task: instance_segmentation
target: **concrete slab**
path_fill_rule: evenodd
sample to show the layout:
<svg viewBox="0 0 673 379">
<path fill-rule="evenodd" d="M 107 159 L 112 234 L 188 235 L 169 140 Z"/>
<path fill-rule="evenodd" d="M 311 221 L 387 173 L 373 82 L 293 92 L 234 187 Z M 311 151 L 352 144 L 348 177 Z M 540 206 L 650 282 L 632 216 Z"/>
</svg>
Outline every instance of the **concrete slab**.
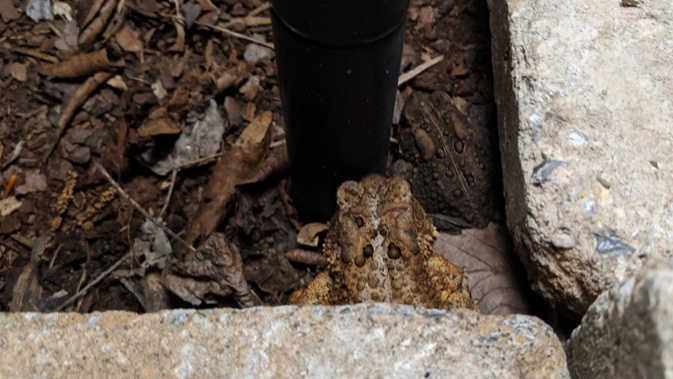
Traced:
<svg viewBox="0 0 673 379">
<path fill-rule="evenodd" d="M 635 7 L 626 6 L 627 0 L 490 0 L 493 60 L 508 223 L 517 248 L 536 291 L 559 308 L 581 316 L 601 292 L 635 272 L 647 259 L 673 255 L 673 89 L 673 9 L 669 0 L 638 1 Z"/>
<path fill-rule="evenodd" d="M 549 327 L 536 318 L 527 316 L 487 316 L 468 310 L 443 311 L 418 309 L 408 306 L 373 304 L 335 307 L 267 307 L 242 310 L 222 309 L 202 311 L 192 310 L 176 310 L 144 315 L 121 312 L 90 314 L 58 314 L 8 313 L 0 314 L 0 378 L 276 378 L 281 377 L 306 378 L 569 378 L 564 352 L 559 341 Z"/>
</svg>

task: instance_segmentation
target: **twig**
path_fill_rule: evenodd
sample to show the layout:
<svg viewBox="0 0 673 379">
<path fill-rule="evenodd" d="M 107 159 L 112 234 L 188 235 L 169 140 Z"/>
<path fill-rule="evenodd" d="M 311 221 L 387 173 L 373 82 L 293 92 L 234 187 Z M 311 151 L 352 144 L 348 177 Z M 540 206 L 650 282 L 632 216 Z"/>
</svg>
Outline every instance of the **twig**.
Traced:
<svg viewBox="0 0 673 379">
<path fill-rule="evenodd" d="M 175 169 L 172 170 L 171 180 L 168 193 L 166 198 L 165 203 L 160 213 L 159 214 L 159 218 L 162 218 L 168 207 L 174 189 L 178 171 Z"/>
<path fill-rule="evenodd" d="M 215 154 L 184 163 L 173 167 L 173 170 L 181 171 L 181 170 L 189 168 L 206 164 L 216 160 L 225 153 L 219 153 Z"/>
<path fill-rule="evenodd" d="M 29 56 L 43 60 L 52 63 L 58 63 L 59 59 L 53 56 L 45 54 L 35 50 L 18 47 L 11 47 L 10 50 L 17 53 Z"/>
<path fill-rule="evenodd" d="M 426 62 L 399 76 L 398 81 L 398 87 L 405 83 L 414 78 L 420 74 L 424 71 L 438 63 L 443 60 L 444 56 L 438 56 Z"/>
<path fill-rule="evenodd" d="M 231 36 L 261 45 L 272 49 L 274 48 L 273 44 L 257 40 L 253 38 L 233 31 L 228 29 L 202 22 L 196 22 L 196 24 L 202 26 L 207 27 Z"/>
<path fill-rule="evenodd" d="M 58 131 L 55 139 L 43 157 L 41 163 L 44 164 L 49 158 L 65 131 L 66 127 L 78 108 L 88 99 L 90 94 L 101 84 L 106 81 L 115 74 L 111 72 L 98 72 L 86 80 L 75 92 L 68 103 L 64 108 L 58 121 Z"/>
<path fill-rule="evenodd" d="M 125 199 L 137 210 L 145 217 L 151 221 L 160 228 L 167 234 L 179 242 L 192 252 L 196 251 L 193 247 L 171 230 L 164 225 L 154 217 L 152 216 L 132 198 L 126 192 L 110 175 L 96 160 L 93 163 L 96 169 L 103 174 L 108 181 L 124 199 Z"/>
<path fill-rule="evenodd" d="M 15 147 L 8 161 L 1 165 L 0 164 L 0 169 L 4 169 L 15 160 L 18 158 L 22 151 L 23 147 L 25 143 L 25 140 L 20 140 Z"/>
<path fill-rule="evenodd" d="M 61 311 L 81 297 L 92 287 L 97 284 L 101 281 L 116 269 L 130 257 L 133 252 L 129 251 L 121 258 L 114 264 L 102 273 L 83 288 L 76 293 L 63 303 L 53 310 L 57 312 Z"/>
<path fill-rule="evenodd" d="M 263 4 L 250 12 L 247 16 L 247 17 L 251 17 L 256 16 L 266 10 L 269 9 L 270 5 L 267 1 L 266 3 Z"/>
</svg>

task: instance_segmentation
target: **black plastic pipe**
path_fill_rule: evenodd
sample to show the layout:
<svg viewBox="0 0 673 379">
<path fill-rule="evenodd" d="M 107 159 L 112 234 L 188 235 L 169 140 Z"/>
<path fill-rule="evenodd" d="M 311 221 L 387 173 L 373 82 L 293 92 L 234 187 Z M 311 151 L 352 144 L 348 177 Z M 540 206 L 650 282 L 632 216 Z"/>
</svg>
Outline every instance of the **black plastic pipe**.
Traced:
<svg viewBox="0 0 673 379">
<path fill-rule="evenodd" d="M 400 64 L 409 0 L 271 0 L 271 8 L 278 77 L 290 161 L 291 195 L 303 221 L 325 221 L 334 213 L 336 189 L 344 180 L 358 180 L 370 172 L 385 173 L 395 95 Z"/>
</svg>

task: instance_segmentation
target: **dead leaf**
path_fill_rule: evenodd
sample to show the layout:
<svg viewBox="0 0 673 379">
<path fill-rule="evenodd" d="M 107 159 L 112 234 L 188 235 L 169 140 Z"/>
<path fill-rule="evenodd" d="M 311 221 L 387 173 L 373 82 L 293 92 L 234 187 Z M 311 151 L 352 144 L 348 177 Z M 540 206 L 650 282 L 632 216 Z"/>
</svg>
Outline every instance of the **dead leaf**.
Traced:
<svg viewBox="0 0 673 379">
<path fill-rule="evenodd" d="M 105 2 L 105 0 L 94 0 L 87 4 L 88 9 L 86 16 L 82 19 L 80 23 L 81 27 L 86 27 L 94 18 Z"/>
<path fill-rule="evenodd" d="M 20 82 L 25 82 L 27 79 L 27 69 L 26 65 L 17 62 L 13 62 L 9 67 L 11 75 L 13 78 Z"/>
<path fill-rule="evenodd" d="M 246 262 L 244 269 L 245 278 L 250 281 L 258 285 L 261 290 L 267 293 L 277 294 L 288 291 L 296 287 L 297 281 L 299 280 L 298 273 L 285 256 L 284 254 L 273 251 L 263 258 Z"/>
<path fill-rule="evenodd" d="M 270 59 L 274 57 L 274 52 L 272 49 L 253 43 L 249 43 L 246 47 L 244 54 L 244 59 L 250 66 L 254 66 L 261 61 L 265 59 Z"/>
<path fill-rule="evenodd" d="M 141 267 L 145 269 L 152 268 L 159 269 L 163 269 L 166 261 L 169 259 L 173 251 L 170 241 L 164 231 L 151 220 L 146 220 L 141 227 L 139 235 L 134 238 L 133 251 L 144 259 L 141 260 Z"/>
<path fill-rule="evenodd" d="M 107 49 L 103 49 L 90 53 L 78 55 L 65 61 L 41 67 L 39 71 L 40 73 L 49 77 L 62 78 L 72 78 L 88 76 L 100 71 L 108 71 L 113 69 L 113 68 L 108 58 Z"/>
<path fill-rule="evenodd" d="M 252 120 L 248 127 L 246 127 L 236 141 L 234 145 L 243 148 L 248 148 L 261 142 L 267 136 L 272 119 L 272 112 L 268 111 L 258 117 Z"/>
<path fill-rule="evenodd" d="M 255 98 L 259 90 L 260 85 L 260 81 L 259 77 L 255 75 L 251 75 L 244 85 L 239 88 L 239 92 L 244 95 L 246 99 L 250 101 Z"/>
<path fill-rule="evenodd" d="M 224 107 L 227 114 L 227 117 L 231 125 L 237 126 L 241 124 L 243 120 L 243 114 L 241 106 L 238 102 L 234 97 L 226 96 L 224 102 Z"/>
<path fill-rule="evenodd" d="M 123 91 L 128 91 L 128 87 L 125 82 L 123 78 L 119 75 L 115 75 L 106 82 L 106 84 L 113 88 Z"/>
<path fill-rule="evenodd" d="M 15 188 L 15 193 L 18 195 L 22 195 L 35 192 L 39 192 L 47 190 L 47 185 L 46 176 L 41 173 L 39 169 L 34 169 L 25 171 L 24 176 L 24 183 L 20 185 Z"/>
<path fill-rule="evenodd" d="M 246 106 L 245 112 L 243 113 L 242 117 L 247 121 L 252 122 L 255 117 L 256 110 L 256 106 L 254 102 L 248 102 Z"/>
<path fill-rule="evenodd" d="M 175 51 L 180 52 L 184 51 L 185 47 L 185 31 L 183 26 L 182 21 L 175 19 L 174 21 L 174 25 L 176 29 L 177 35 L 174 45 L 169 48 L 169 51 Z"/>
<path fill-rule="evenodd" d="M 171 135 L 180 133 L 183 127 L 179 120 L 174 119 L 172 114 L 169 113 L 166 107 L 161 107 L 152 111 L 146 120 L 138 129 L 139 136 L 143 137 L 147 137 L 161 135 Z"/>
<path fill-rule="evenodd" d="M 418 30 L 426 26 L 431 25 L 435 23 L 435 17 L 436 15 L 434 7 L 430 5 L 427 5 L 420 8 L 418 12 L 418 21 L 415 29 Z"/>
<path fill-rule="evenodd" d="M 151 84 L 151 86 L 152 90 L 155 95 L 157 99 L 162 100 L 169 95 L 168 94 L 168 93 L 164 87 L 162 82 L 160 81 L 162 80 L 158 80 Z"/>
<path fill-rule="evenodd" d="M 117 0 L 107 0 L 101 7 L 97 17 L 91 21 L 87 27 L 79 34 L 78 41 L 79 45 L 87 46 L 91 44 L 103 30 L 109 19 L 112 15 L 117 5 Z"/>
<path fill-rule="evenodd" d="M 73 20 L 72 14 L 72 10 L 71 6 L 67 3 L 55 0 L 53 3 L 53 14 L 56 16 L 61 16 L 69 22 Z"/>
<path fill-rule="evenodd" d="M 0 199 L 0 217 L 5 217 L 11 214 L 17 210 L 22 206 L 22 202 L 18 201 L 15 196 L 11 196 L 4 199 Z"/>
<path fill-rule="evenodd" d="M 177 167 L 215 154 L 219 150 L 225 129 L 225 123 L 217 108 L 217 104 L 214 100 L 210 100 L 210 106 L 206 111 L 202 119 L 198 120 L 193 124 L 185 127 L 169 155 L 157 161 L 153 162 L 149 165 L 150 169 L 159 175 L 165 175 Z M 151 153 L 142 156 L 149 162 L 151 157 Z"/>
<path fill-rule="evenodd" d="M 25 14 L 29 17 L 36 22 L 43 20 L 52 20 L 53 16 L 51 6 L 51 0 L 29 0 L 25 10 Z"/>
<path fill-rule="evenodd" d="M 467 277 L 471 294 L 483 313 L 490 314 L 506 315 L 516 313 L 529 314 L 531 307 L 529 301 L 532 293 L 526 279 L 526 275 L 522 265 L 514 252 L 509 234 L 504 226 L 491 222 L 486 229 L 464 229 L 460 235 L 441 233 L 435 245 L 435 251 L 464 271 L 464 275 Z"/>
<path fill-rule="evenodd" d="M 309 223 L 303 226 L 299 233 L 297 237 L 297 242 L 302 245 L 314 247 L 317 247 L 319 243 L 319 235 L 324 232 L 328 230 L 328 225 L 324 223 L 314 222 L 313 223 Z"/>
<path fill-rule="evenodd" d="M 71 20 L 73 21 L 66 22 L 58 33 L 60 38 L 56 39 L 54 46 L 59 50 L 66 51 L 76 49 L 78 45 L 78 37 L 80 30 L 75 20 Z"/>
<path fill-rule="evenodd" d="M 236 192 L 236 186 L 248 181 L 258 175 L 259 168 L 269 152 L 270 134 L 270 126 L 272 118 L 272 113 L 267 111 L 254 120 L 243 132 L 232 148 L 224 153 L 213 169 L 208 186 L 204 192 L 204 201 L 200 205 L 185 237 L 187 243 L 192 244 L 197 239 L 211 234 L 225 217 L 232 200 Z"/>
<path fill-rule="evenodd" d="M 170 301 L 167 290 L 161 285 L 161 278 L 160 274 L 153 272 L 149 272 L 145 276 L 138 278 L 121 277 L 119 280 L 136 298 L 141 304 L 146 313 L 157 312 L 161 310 L 170 308 Z"/>
<path fill-rule="evenodd" d="M 243 274 L 242 260 L 238 249 L 228 241 L 223 233 L 212 233 L 208 239 L 198 248 L 196 252 L 173 258 L 166 267 L 162 276 L 162 284 L 182 299 L 196 306 L 204 302 L 209 294 L 221 296 L 227 296 L 233 293 L 235 299 L 241 307 L 248 307 L 261 305 L 261 301 L 253 293 Z"/>
<path fill-rule="evenodd" d="M 44 252 L 46 246 L 47 238 L 45 237 L 36 238 L 32 243 L 32 248 L 30 261 L 23 268 L 16 282 L 12 292 L 12 299 L 9 305 L 10 312 L 19 312 L 23 311 L 38 312 L 42 310 L 38 308 L 38 303 L 42 298 L 43 289 L 38 280 L 38 266 L 40 261 L 40 257 Z"/>
<path fill-rule="evenodd" d="M 139 38 L 137 33 L 126 24 L 120 31 L 115 34 L 115 38 L 120 47 L 125 51 L 130 52 L 137 53 L 141 53 L 143 50 L 143 43 Z"/>
<path fill-rule="evenodd" d="M 3 22 L 8 23 L 19 18 L 20 14 L 14 6 L 12 0 L 0 0 L 0 17 L 2 18 Z"/>
</svg>

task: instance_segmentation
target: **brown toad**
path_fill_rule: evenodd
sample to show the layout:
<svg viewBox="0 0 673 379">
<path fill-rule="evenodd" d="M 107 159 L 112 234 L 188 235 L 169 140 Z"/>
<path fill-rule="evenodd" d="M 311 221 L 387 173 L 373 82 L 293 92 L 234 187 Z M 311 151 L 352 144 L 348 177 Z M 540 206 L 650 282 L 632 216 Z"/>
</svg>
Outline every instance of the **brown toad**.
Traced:
<svg viewBox="0 0 673 379">
<path fill-rule="evenodd" d="M 418 201 L 411 196 L 409 183 L 400 177 L 386 178 L 376 174 L 365 177 L 361 182 L 348 181 L 342 184 L 337 191 L 337 211 L 330 222 L 330 226 L 323 248 L 329 263 L 327 269 L 319 274 L 306 288 L 296 290 L 290 297 L 289 302 L 295 304 L 317 304 L 332 305 L 365 302 L 386 302 L 419 305 L 429 308 L 444 309 L 458 307 L 477 309 L 469 294 L 467 282 L 459 269 L 436 254 L 432 249 L 437 233 Z"/>
<path fill-rule="evenodd" d="M 456 231 L 460 228 L 485 227 L 494 216 L 494 193 L 493 184 L 496 180 L 494 159 L 495 133 L 487 128 L 488 120 L 480 119 L 470 120 L 457 107 L 454 99 L 445 93 L 437 91 L 431 94 L 416 92 L 411 94 L 404 107 L 402 120 L 399 131 L 399 149 L 403 159 L 394 162 L 391 173 L 401 175 L 410 182 L 413 192 L 439 229 Z"/>
</svg>

